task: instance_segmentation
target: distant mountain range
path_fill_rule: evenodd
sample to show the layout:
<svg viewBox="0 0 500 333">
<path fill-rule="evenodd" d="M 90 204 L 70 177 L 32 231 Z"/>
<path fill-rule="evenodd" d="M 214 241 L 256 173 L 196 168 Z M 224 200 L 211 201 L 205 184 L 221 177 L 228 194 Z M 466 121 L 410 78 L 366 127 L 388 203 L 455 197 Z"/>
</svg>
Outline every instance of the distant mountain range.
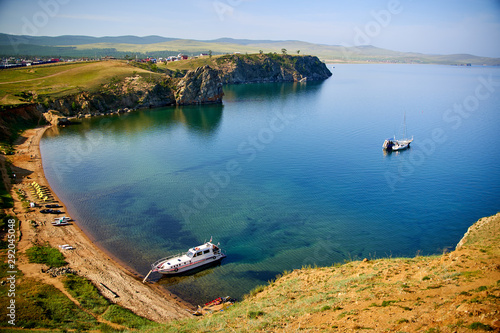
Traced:
<svg viewBox="0 0 500 333">
<path fill-rule="evenodd" d="M 12 35 L 0 34 L 0 45 L 8 45 L 12 43 L 21 44 L 27 44 L 47 46 L 69 46 L 90 44 L 105 43 L 134 44 L 149 44 L 165 42 L 177 39 L 175 38 L 169 38 L 158 36 L 150 36 L 142 37 L 127 35 L 129 36 L 123 36 L 97 37 L 77 35 L 66 35 L 53 37 L 45 36 Z"/>
<path fill-rule="evenodd" d="M 273 52 L 281 53 L 284 48 L 291 54 L 308 54 L 315 55 L 327 62 L 379 62 L 402 63 L 426 63 L 456 65 L 500 65 L 500 58 L 481 57 L 468 54 L 438 55 L 430 55 L 418 53 L 393 51 L 372 46 L 359 46 L 347 47 L 336 45 L 314 44 L 301 41 L 286 40 L 282 41 L 222 38 L 211 40 L 196 40 L 173 38 L 152 35 L 143 37 L 133 36 L 98 37 L 74 35 L 67 35 L 54 37 L 42 36 L 12 35 L 0 33 L 0 56 L 39 56 L 62 57 L 98 57 L 107 56 L 126 57 L 165 56 L 181 53 L 195 55 L 212 51 L 213 55 L 238 52 L 242 53 Z"/>
</svg>

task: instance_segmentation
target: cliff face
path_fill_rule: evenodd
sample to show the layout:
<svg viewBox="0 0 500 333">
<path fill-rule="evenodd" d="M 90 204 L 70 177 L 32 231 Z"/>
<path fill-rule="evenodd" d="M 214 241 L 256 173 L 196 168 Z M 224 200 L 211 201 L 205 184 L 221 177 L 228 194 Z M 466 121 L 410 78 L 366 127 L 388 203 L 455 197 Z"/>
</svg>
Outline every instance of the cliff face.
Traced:
<svg viewBox="0 0 500 333">
<path fill-rule="evenodd" d="M 131 108 L 160 107 L 178 104 L 179 105 L 211 103 L 221 103 L 223 94 L 221 81 L 218 72 L 206 66 L 188 72 L 182 80 L 166 77 L 160 82 L 148 82 L 139 76 L 129 77 L 120 82 L 112 82 L 101 87 L 95 92 L 84 92 L 53 101 L 41 106 L 43 112 L 50 110 L 56 110 L 67 116 L 94 113 L 101 113 L 122 108 Z"/>
<path fill-rule="evenodd" d="M 298 73 L 302 79 L 306 78 L 307 80 L 316 81 L 324 80 L 328 78 L 332 75 L 331 71 L 327 68 L 325 63 L 321 62 L 317 57 L 313 56 L 300 56 L 302 57 L 297 57 L 293 67 Z"/>
<path fill-rule="evenodd" d="M 54 110 L 60 113 L 58 117 L 64 118 L 70 116 L 107 113 L 117 109 L 130 108 L 159 107 L 171 105 L 182 105 L 212 103 L 221 103 L 223 95 L 222 84 L 231 84 L 269 82 L 289 82 L 311 80 L 323 80 L 333 75 L 317 57 L 309 56 L 297 56 L 270 54 L 254 54 L 252 55 L 228 55 L 216 58 L 212 63 L 214 67 L 204 66 L 188 72 L 182 79 L 165 76 L 160 82 L 149 80 L 138 75 L 120 80 L 112 80 L 107 84 L 97 87 L 91 91 L 86 91 L 71 95 L 55 100 L 3 110 L 0 119 L 0 140 L 13 137 L 20 130 L 46 121 L 42 115 L 50 110 Z M 48 122 L 60 122 L 51 116 Z"/>
<path fill-rule="evenodd" d="M 22 130 L 46 123 L 41 111 L 37 106 L 32 104 L 33 105 L 25 105 L 21 107 L 0 110 L 0 142 L 12 142 L 15 138 L 17 133 Z"/>
<path fill-rule="evenodd" d="M 229 55 L 217 58 L 217 64 L 222 83 L 227 84 L 255 83 L 264 82 L 289 82 L 310 80 L 314 81 L 319 80 L 324 80 L 332 75 L 324 63 L 314 56 L 298 56 L 267 54 L 255 54 L 251 55 Z"/>
<path fill-rule="evenodd" d="M 208 66 L 204 66 L 188 72 L 182 80 L 178 83 L 175 100 L 178 105 L 210 103 L 221 103 L 223 94 L 222 83 L 217 71 Z"/>
<path fill-rule="evenodd" d="M 174 94 L 171 88 L 171 84 L 167 79 L 159 83 L 147 82 L 138 76 L 126 78 L 123 82 L 112 82 L 106 85 L 101 86 L 97 91 L 91 92 L 86 91 L 75 95 L 71 95 L 48 103 L 41 106 L 43 113 L 51 109 L 56 110 L 67 116 L 82 114 L 97 113 L 104 113 L 113 109 L 126 108 L 157 107 L 171 105 L 175 103 Z"/>
</svg>

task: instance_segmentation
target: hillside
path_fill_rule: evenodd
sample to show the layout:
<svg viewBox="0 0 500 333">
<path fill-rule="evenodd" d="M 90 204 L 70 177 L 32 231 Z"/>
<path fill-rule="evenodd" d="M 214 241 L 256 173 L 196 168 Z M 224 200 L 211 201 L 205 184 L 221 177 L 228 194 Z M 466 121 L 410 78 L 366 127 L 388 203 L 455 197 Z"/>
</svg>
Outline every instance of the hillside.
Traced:
<svg viewBox="0 0 500 333">
<path fill-rule="evenodd" d="M 4 70 L 0 71 L 0 142 L 12 141 L 21 130 L 46 123 L 41 113 L 50 108 L 62 111 L 71 110 L 75 112 L 82 109 L 85 101 L 78 96 L 86 93 L 111 92 L 111 85 L 124 82 L 127 77 L 136 77 L 135 82 L 143 82 L 142 87 L 151 86 L 151 82 L 161 81 L 162 75 L 128 65 L 124 62 L 107 62 L 64 63 Z"/>
<path fill-rule="evenodd" d="M 220 103 L 222 99 L 222 84 L 216 71 L 205 67 L 187 73 L 183 79 L 149 71 L 132 65 L 124 61 L 102 61 L 27 67 L 11 69 L 0 71 L 0 142 L 12 142 L 21 130 L 45 123 L 45 118 L 57 124 L 61 116 L 64 123 L 67 116 L 83 116 L 122 112 L 126 109 L 157 107 L 178 104 Z M 49 110 L 56 110 L 56 113 L 48 113 Z"/>
<path fill-rule="evenodd" d="M 63 275 L 53 278 L 46 274 L 40 274 L 40 264 L 29 264 L 22 254 L 17 291 L 27 296 L 19 299 L 17 321 L 20 325 L 38 329 L 131 330 L 154 333 L 159 332 L 331 332 L 359 332 L 363 331 L 380 332 L 467 332 L 500 331 L 500 247 L 500 214 L 483 218 L 471 226 L 454 251 L 428 257 L 375 259 L 350 262 L 329 267 L 313 268 L 309 267 L 285 272 L 267 285 L 255 288 L 243 301 L 232 304 L 207 307 L 203 316 L 170 321 L 166 324 L 160 324 L 137 316 L 105 299 L 98 289 L 79 275 Z M 2 288 L 0 299 L 8 300 L 6 288 Z M 0 255 L 6 258 L 6 250 L 1 250 Z M 1 278 L 4 282 L 7 275 L 1 274 Z M 6 319 L 0 326 L 7 327 Z M 3 318 L 7 309 L 2 308 Z"/>
<path fill-rule="evenodd" d="M 131 77 L 135 77 L 146 83 L 157 83 L 168 78 L 172 79 L 171 85 L 175 85 L 180 77 L 185 75 L 187 71 L 208 65 L 212 68 L 218 70 L 224 84 L 237 83 L 298 81 L 306 77 L 310 80 L 320 80 L 328 78 L 331 74 L 324 64 L 315 57 L 307 56 L 296 56 L 269 54 L 255 54 L 253 55 L 233 55 L 214 57 L 207 57 L 170 63 L 166 65 L 141 65 L 134 62 L 116 61 L 65 63 L 16 68 L 0 71 L 0 105 L 18 105 L 30 103 L 37 103 L 48 105 L 54 100 L 83 92 L 93 93 L 102 90 L 104 86 L 111 83 L 115 85 Z"/>
<path fill-rule="evenodd" d="M 316 57 L 269 54 L 255 54 L 253 55 L 231 55 L 179 61 L 174 63 L 160 65 L 130 61 L 112 61 L 65 63 L 5 69 L 0 72 L 0 141 L 11 141 L 20 130 L 44 123 L 42 115 L 51 110 L 57 110 L 62 117 L 75 116 L 82 117 L 91 114 L 109 114 L 125 108 L 129 109 L 175 105 L 221 103 L 223 95 L 222 84 L 273 82 L 283 82 L 324 80 L 332 75 L 324 63 Z M 58 123 L 60 119 L 51 117 L 51 122 Z"/>
<path fill-rule="evenodd" d="M 500 330 L 500 247 L 500 214 L 481 219 L 473 225 L 453 252 L 435 256 L 425 257 L 366 260 L 320 268 L 305 268 L 284 273 L 266 286 L 258 287 L 244 301 L 206 315 L 200 319 L 176 322 L 164 328 L 147 331 L 152 332 L 190 332 L 213 331 L 254 332 L 293 332 L 297 331 L 324 332 L 335 330 L 342 332 L 370 331 L 375 332 L 393 331 L 398 332 L 467 332 Z"/>
<path fill-rule="evenodd" d="M 221 38 L 207 41 L 153 36 L 140 37 L 134 36 L 100 37 L 80 36 L 61 36 L 55 37 L 33 36 L 23 36 L 0 34 L 0 56 L 11 55 L 69 57 L 98 57 L 108 55 L 121 57 L 138 55 L 140 57 L 151 56 L 164 57 L 182 52 L 192 56 L 211 51 L 215 54 L 224 54 L 238 52 L 243 53 L 274 52 L 281 53 L 281 49 L 286 49 L 289 54 L 314 54 L 324 61 L 331 62 L 379 62 L 402 63 L 424 63 L 458 65 L 464 64 L 483 65 L 500 65 L 500 59 L 483 57 L 468 54 L 450 55 L 429 55 L 411 52 L 401 52 L 378 48 L 373 46 L 348 46 L 317 44 L 292 40 L 280 41 Z"/>
<path fill-rule="evenodd" d="M 36 102 L 42 103 L 46 100 L 52 100 L 72 94 L 78 93 L 82 91 L 94 91 L 100 87 L 100 85 L 109 83 L 111 80 L 120 81 L 130 76 L 138 75 L 145 79 L 159 79 L 162 75 L 129 65 L 125 62 L 115 61 L 109 61 L 105 62 L 90 62 L 66 63 L 19 68 L 0 71 L 0 105 L 12 105 Z"/>
</svg>

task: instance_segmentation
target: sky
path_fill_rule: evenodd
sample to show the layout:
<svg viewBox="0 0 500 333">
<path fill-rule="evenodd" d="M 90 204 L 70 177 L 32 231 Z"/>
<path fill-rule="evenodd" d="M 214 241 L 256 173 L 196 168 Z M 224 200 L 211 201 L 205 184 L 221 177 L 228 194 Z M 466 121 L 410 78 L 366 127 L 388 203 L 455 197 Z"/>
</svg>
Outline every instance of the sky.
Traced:
<svg viewBox="0 0 500 333">
<path fill-rule="evenodd" d="M 371 45 L 396 51 L 417 52 L 428 54 L 449 54 L 466 53 L 481 56 L 500 57 L 500 0 L 299 0 L 149 0 L 145 1 L 133 0 L 106 1 L 102 0 L 0 0 L 0 32 L 19 35 L 57 36 L 62 35 L 115 36 L 128 35 L 145 36 L 149 35 L 202 40 L 208 40 L 226 37 L 241 39 L 274 40 L 298 40 L 313 43 L 348 46 Z"/>
</svg>

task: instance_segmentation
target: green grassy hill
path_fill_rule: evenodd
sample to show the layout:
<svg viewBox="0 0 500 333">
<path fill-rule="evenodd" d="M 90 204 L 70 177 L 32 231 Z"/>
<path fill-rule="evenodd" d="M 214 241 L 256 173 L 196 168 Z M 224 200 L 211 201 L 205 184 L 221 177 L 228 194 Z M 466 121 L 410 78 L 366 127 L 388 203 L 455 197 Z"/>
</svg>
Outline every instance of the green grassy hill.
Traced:
<svg viewBox="0 0 500 333">
<path fill-rule="evenodd" d="M 125 61 L 103 61 L 99 62 L 90 62 L 68 63 L 27 67 L 3 70 L 0 71 L 0 105 L 15 105 L 33 102 L 40 102 L 47 98 L 54 99 L 83 91 L 92 91 L 98 88 L 102 84 L 108 83 L 112 80 L 119 80 L 137 74 L 144 77 L 162 77 L 161 73 L 153 73 L 147 70 L 135 67 L 129 64 Z"/>
</svg>

